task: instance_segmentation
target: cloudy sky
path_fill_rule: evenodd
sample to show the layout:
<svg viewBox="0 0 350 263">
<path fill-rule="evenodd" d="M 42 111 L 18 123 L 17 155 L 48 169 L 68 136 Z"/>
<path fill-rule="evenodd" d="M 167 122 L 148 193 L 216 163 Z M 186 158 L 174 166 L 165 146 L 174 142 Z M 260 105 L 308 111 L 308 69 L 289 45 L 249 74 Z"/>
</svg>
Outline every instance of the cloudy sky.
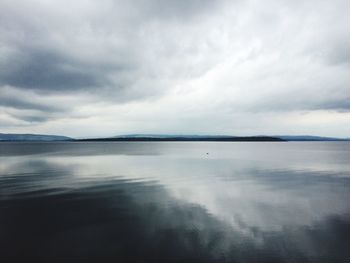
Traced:
<svg viewBox="0 0 350 263">
<path fill-rule="evenodd" d="M 350 137 L 350 1 L 346 0 L 216 0 L 74 0 L 0 0 L 0 132 L 60 134 L 77 137 L 108 136 L 131 133 L 216 134 L 246 135 L 265 134 L 310 134 L 331 136 Z"/>
</svg>

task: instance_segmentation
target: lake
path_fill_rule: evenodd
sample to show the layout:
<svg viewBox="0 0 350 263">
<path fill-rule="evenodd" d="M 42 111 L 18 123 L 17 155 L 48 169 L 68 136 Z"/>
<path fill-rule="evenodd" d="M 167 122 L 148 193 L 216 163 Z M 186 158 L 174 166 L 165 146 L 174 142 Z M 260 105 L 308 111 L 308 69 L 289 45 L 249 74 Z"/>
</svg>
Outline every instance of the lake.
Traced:
<svg viewBox="0 0 350 263">
<path fill-rule="evenodd" d="M 109 142 L 9 143 L 1 142 L 0 147 L 0 232 L 1 262 L 214 262 L 350 262 L 350 142 L 232 142 Z"/>
</svg>

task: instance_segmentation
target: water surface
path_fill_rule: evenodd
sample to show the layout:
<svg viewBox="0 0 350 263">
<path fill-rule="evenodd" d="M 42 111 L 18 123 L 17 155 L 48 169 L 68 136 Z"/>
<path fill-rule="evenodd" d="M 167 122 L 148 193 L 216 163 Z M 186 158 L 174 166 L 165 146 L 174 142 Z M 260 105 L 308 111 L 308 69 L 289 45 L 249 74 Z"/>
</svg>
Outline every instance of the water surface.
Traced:
<svg viewBox="0 0 350 263">
<path fill-rule="evenodd" d="M 165 142 L 13 143 L 0 143 L 0 234 L 1 262 L 235 262 L 350 262 L 350 143 L 343 142 L 281 143 Z"/>
</svg>

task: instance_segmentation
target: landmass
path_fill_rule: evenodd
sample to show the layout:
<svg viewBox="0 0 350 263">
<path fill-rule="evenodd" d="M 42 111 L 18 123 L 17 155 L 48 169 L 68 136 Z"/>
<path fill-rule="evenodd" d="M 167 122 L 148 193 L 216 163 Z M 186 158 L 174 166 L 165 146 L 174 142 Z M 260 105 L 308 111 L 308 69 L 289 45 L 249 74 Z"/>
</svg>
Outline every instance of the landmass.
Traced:
<svg viewBox="0 0 350 263">
<path fill-rule="evenodd" d="M 19 141 L 17 142 L 26 141 L 34 142 L 37 141 L 47 142 L 54 141 L 69 141 L 73 142 L 90 141 L 124 141 L 128 142 L 147 141 L 207 141 L 230 142 L 240 141 L 245 142 L 273 142 L 296 141 L 350 141 L 350 138 L 343 138 L 327 137 L 304 135 L 276 135 L 270 136 L 266 135 L 248 136 L 213 135 L 184 135 L 150 134 L 132 134 L 101 138 L 84 138 L 80 139 L 72 138 L 67 136 L 55 135 L 31 134 L 22 134 L 0 133 L 0 141 L 6 142 Z"/>
<path fill-rule="evenodd" d="M 71 138 L 66 136 L 54 135 L 31 134 L 16 134 L 0 133 L 0 141 L 70 141 L 75 140 Z"/>
<path fill-rule="evenodd" d="M 106 138 L 98 138 L 82 139 L 78 141 L 219 141 L 226 142 L 243 141 L 247 142 L 252 141 L 286 141 L 280 138 L 267 136 L 243 136 L 245 137 L 237 136 L 197 136 L 199 135 L 191 136 L 163 136 L 165 135 L 159 136 L 148 136 L 122 136 Z"/>
</svg>

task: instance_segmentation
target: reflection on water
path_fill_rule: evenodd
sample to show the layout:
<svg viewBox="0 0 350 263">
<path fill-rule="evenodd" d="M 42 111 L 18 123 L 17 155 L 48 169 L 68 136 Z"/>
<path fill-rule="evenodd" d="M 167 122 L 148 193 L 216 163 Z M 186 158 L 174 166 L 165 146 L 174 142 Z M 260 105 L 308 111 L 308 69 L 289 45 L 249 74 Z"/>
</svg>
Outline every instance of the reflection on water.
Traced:
<svg viewBox="0 0 350 263">
<path fill-rule="evenodd" d="M 156 143 L 142 143 L 0 143 L 0 230 L 1 262 L 22 262 L 30 260 L 37 262 L 348 262 L 350 253 L 350 143 L 319 143 Z"/>
</svg>

